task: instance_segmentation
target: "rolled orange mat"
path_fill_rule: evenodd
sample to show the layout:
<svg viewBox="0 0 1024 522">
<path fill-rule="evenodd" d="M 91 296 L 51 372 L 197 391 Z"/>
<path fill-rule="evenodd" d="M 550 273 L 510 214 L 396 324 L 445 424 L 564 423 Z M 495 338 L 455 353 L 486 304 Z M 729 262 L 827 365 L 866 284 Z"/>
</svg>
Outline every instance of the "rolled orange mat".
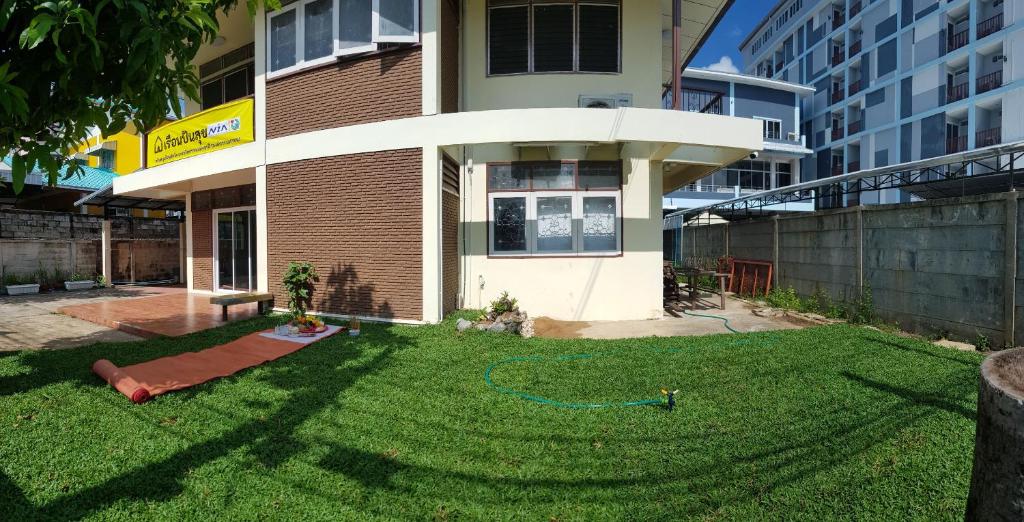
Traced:
<svg viewBox="0 0 1024 522">
<path fill-rule="evenodd" d="M 92 367 L 93 372 L 98 375 L 133 402 L 139 404 L 147 401 L 152 397 L 149 391 L 134 379 L 107 359 L 102 359 L 95 362 Z"/>
</svg>

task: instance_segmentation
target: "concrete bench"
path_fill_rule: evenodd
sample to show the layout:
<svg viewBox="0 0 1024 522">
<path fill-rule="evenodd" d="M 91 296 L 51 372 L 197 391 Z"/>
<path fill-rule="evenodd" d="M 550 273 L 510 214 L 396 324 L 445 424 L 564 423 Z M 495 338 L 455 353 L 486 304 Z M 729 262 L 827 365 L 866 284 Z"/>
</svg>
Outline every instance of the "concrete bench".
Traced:
<svg viewBox="0 0 1024 522">
<path fill-rule="evenodd" d="M 258 313 L 263 314 L 270 310 L 270 304 L 274 301 L 274 296 L 270 293 L 251 292 L 247 293 L 230 294 L 214 296 L 210 298 L 210 303 L 214 305 L 220 305 L 222 308 L 222 320 L 227 321 L 228 317 L 228 307 L 236 305 L 256 302 L 258 306 Z"/>
</svg>

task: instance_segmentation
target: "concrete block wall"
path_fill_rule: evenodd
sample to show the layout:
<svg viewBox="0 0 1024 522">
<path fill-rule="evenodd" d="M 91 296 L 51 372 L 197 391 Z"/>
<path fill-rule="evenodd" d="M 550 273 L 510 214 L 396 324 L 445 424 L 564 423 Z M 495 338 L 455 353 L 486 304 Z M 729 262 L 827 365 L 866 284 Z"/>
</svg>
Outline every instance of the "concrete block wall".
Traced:
<svg viewBox="0 0 1024 522">
<path fill-rule="evenodd" d="M 871 206 L 700 227 L 687 227 L 681 247 L 683 258 L 694 254 L 709 257 L 728 256 L 775 261 L 776 287 L 792 287 L 804 297 L 823 290 L 835 300 L 851 302 L 860 297 L 863 286 L 870 286 L 875 310 L 883 321 L 899 323 L 900 328 L 925 334 L 947 333 L 956 338 L 973 341 L 983 334 L 995 346 L 1024 345 L 1024 241 L 1024 212 L 1015 193 L 1008 193 L 901 204 Z M 727 250 L 712 238 L 702 245 L 702 238 L 729 237 Z"/>
<path fill-rule="evenodd" d="M 807 296 L 820 292 L 825 292 L 834 299 L 848 301 L 859 295 L 857 265 L 856 212 L 821 213 L 779 218 L 779 241 L 776 286 L 782 288 L 794 288 L 799 294 Z"/>
</svg>

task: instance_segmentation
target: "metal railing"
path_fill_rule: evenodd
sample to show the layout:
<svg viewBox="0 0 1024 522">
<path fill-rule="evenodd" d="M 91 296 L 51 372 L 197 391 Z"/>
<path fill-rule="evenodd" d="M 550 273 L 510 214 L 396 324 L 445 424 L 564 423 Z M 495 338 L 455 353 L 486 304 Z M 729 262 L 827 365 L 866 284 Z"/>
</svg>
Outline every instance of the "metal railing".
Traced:
<svg viewBox="0 0 1024 522">
<path fill-rule="evenodd" d="M 968 98 L 969 91 L 968 84 L 965 82 L 957 85 L 947 85 L 946 103 L 950 103 Z"/>
<path fill-rule="evenodd" d="M 859 121 L 850 122 L 847 127 L 847 134 L 852 135 L 857 133 L 861 131 L 861 123 L 863 122 Z"/>
<path fill-rule="evenodd" d="M 837 29 L 845 23 L 845 17 L 841 11 L 835 11 L 832 22 L 832 28 L 833 30 Z"/>
<path fill-rule="evenodd" d="M 833 66 L 837 66 L 845 60 L 845 56 L 842 51 L 833 53 L 831 59 L 831 63 Z"/>
<path fill-rule="evenodd" d="M 979 131 L 976 134 L 976 140 L 975 147 L 985 147 L 1000 144 L 1002 141 L 1001 132 L 1001 128 L 998 127 Z"/>
<path fill-rule="evenodd" d="M 719 115 L 723 114 L 723 101 L 724 93 L 690 88 L 683 88 L 681 91 L 681 110 L 692 112 L 696 112 Z"/>
<path fill-rule="evenodd" d="M 862 48 L 862 41 L 858 40 L 857 42 L 852 43 L 849 47 L 848 53 L 851 57 L 861 52 Z"/>
<path fill-rule="evenodd" d="M 996 15 L 979 23 L 977 27 L 977 38 L 980 39 L 999 31 L 1003 28 L 1003 12 Z"/>
<path fill-rule="evenodd" d="M 947 52 L 951 52 L 964 46 L 969 42 L 969 31 L 966 29 L 950 35 L 947 40 Z"/>
<path fill-rule="evenodd" d="M 831 95 L 831 103 L 836 104 L 844 99 L 844 94 L 841 88 L 839 89 L 834 89 Z"/>
<path fill-rule="evenodd" d="M 946 143 L 946 153 L 951 154 L 965 151 L 967 148 L 967 136 L 956 136 L 947 138 Z"/>
<path fill-rule="evenodd" d="M 858 0 L 850 4 L 849 11 L 849 15 L 850 19 L 851 19 L 861 12 L 862 4 L 860 0 Z"/>
<path fill-rule="evenodd" d="M 859 79 L 850 83 L 848 87 L 849 95 L 852 96 L 857 93 L 861 91 L 861 80 Z"/>
<path fill-rule="evenodd" d="M 843 175 L 844 174 L 843 170 L 843 166 L 841 164 L 837 165 L 833 165 L 831 172 L 833 176 Z"/>
<path fill-rule="evenodd" d="M 978 78 L 976 82 L 976 92 L 979 94 L 990 91 L 1002 86 L 1003 82 L 1003 70 L 999 70 Z"/>
<path fill-rule="evenodd" d="M 843 138 L 843 129 L 840 125 L 839 127 L 834 127 L 832 128 L 831 137 L 832 140 L 838 140 Z"/>
<path fill-rule="evenodd" d="M 853 161 L 847 164 L 847 171 L 852 173 L 860 170 L 860 162 L 858 161 Z"/>
</svg>

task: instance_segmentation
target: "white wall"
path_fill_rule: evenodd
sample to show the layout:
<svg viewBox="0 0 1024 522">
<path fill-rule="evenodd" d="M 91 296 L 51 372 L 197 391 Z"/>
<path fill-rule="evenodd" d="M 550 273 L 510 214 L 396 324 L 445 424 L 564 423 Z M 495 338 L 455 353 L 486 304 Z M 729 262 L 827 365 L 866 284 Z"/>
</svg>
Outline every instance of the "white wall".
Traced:
<svg viewBox="0 0 1024 522">
<path fill-rule="evenodd" d="M 635 107 L 661 108 L 661 2 L 657 0 L 630 0 L 622 2 L 622 74 L 533 74 L 487 77 L 486 12 L 486 0 L 467 0 L 463 32 L 465 56 L 464 68 L 466 105 L 463 110 L 473 111 L 492 109 L 546 107 L 577 107 L 580 94 L 594 95 L 631 93 Z"/>
<path fill-rule="evenodd" d="M 486 162 L 541 158 L 533 151 L 519 152 L 507 145 L 467 147 L 467 155 L 474 160 L 474 169 L 464 182 L 462 205 L 470 211 L 464 230 L 468 247 L 468 261 L 463 279 L 465 307 L 483 308 L 505 290 L 519 300 L 521 308 L 534 317 L 544 316 L 562 320 L 615 320 L 660 318 L 662 314 L 662 296 L 661 163 L 649 161 L 651 151 L 649 145 L 629 144 L 623 150 L 625 183 L 622 194 L 623 222 L 623 255 L 619 257 L 573 258 L 497 258 L 487 256 L 487 233 L 488 210 L 486 186 Z M 583 159 L 614 159 L 618 153 L 615 146 L 592 149 Z"/>
</svg>

